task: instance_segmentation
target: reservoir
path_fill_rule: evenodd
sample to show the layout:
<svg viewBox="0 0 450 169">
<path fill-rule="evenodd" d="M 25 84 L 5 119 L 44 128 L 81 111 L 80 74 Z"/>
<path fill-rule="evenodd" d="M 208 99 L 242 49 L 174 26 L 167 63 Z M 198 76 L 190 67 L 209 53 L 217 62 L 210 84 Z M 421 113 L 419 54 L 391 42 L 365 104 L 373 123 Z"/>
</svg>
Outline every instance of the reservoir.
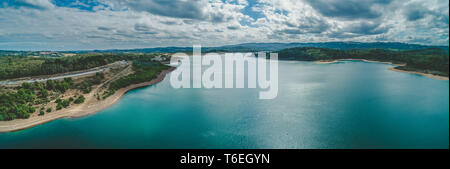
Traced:
<svg viewBox="0 0 450 169">
<path fill-rule="evenodd" d="M 154 148 L 158 149 L 177 148 L 285 148 L 291 149 L 316 148 L 449 148 L 449 81 L 437 80 L 420 75 L 397 72 L 387 70 L 393 65 L 355 61 L 342 61 L 330 64 L 320 64 L 312 62 L 288 61 L 279 61 L 278 80 L 279 84 L 278 95 L 274 100 L 258 100 L 260 89 L 193 89 L 174 89 L 170 84 L 170 73 L 161 83 L 147 87 L 129 91 L 115 105 L 93 115 L 72 119 L 61 119 L 16 132 L 0 133 L 0 148 Z"/>
</svg>

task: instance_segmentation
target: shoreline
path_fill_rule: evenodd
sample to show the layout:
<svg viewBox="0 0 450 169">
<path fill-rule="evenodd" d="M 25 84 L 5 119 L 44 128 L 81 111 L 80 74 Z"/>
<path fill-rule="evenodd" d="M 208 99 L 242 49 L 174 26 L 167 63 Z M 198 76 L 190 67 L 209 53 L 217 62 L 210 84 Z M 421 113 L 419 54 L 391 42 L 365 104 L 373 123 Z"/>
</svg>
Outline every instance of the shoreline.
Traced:
<svg viewBox="0 0 450 169">
<path fill-rule="evenodd" d="M 394 67 L 390 68 L 387 69 L 389 70 L 398 72 L 409 73 L 416 74 L 429 77 L 437 80 L 447 80 L 448 82 L 449 78 L 449 77 L 442 76 L 430 74 L 421 72 L 413 71 L 409 71 L 397 69 Z"/>
<path fill-rule="evenodd" d="M 313 61 L 313 62 L 321 64 L 323 64 L 336 63 L 342 61 L 361 61 L 373 63 L 380 63 L 393 65 L 400 66 L 404 66 L 407 64 L 395 64 L 391 62 L 376 61 L 364 59 L 337 59 L 335 60 L 323 60 Z"/>
<path fill-rule="evenodd" d="M 407 64 L 395 64 L 391 62 L 374 61 L 365 59 L 338 59 L 334 60 L 323 60 L 313 61 L 316 63 L 321 64 L 325 64 L 336 63 L 340 61 L 361 61 L 373 63 L 380 63 L 398 66 L 404 66 Z M 388 70 L 393 71 L 405 73 L 409 73 L 416 74 L 424 76 L 438 80 L 449 80 L 449 77 L 442 76 L 426 73 L 414 71 L 408 71 L 397 69 L 395 68 L 397 67 L 390 67 L 392 68 L 388 68 Z"/>
<path fill-rule="evenodd" d="M 112 95 L 105 99 L 100 101 L 94 100 L 93 104 L 88 102 L 91 100 L 86 100 L 83 104 L 77 105 L 72 105 L 68 108 L 56 111 L 40 116 L 31 117 L 27 119 L 18 119 L 10 121 L 0 121 L 0 133 L 3 133 L 17 131 L 33 127 L 42 124 L 55 120 L 62 118 L 77 118 L 86 116 L 94 114 L 107 108 L 113 105 L 126 93 L 131 90 L 159 83 L 163 80 L 167 74 L 175 69 L 175 67 L 171 67 L 170 69 L 164 70 L 159 74 L 157 78 L 150 80 L 150 81 L 137 84 L 133 84 L 124 88 L 119 89 Z M 97 99 L 94 97 L 90 97 L 90 99 Z M 88 95 L 93 94 L 92 92 Z"/>
</svg>

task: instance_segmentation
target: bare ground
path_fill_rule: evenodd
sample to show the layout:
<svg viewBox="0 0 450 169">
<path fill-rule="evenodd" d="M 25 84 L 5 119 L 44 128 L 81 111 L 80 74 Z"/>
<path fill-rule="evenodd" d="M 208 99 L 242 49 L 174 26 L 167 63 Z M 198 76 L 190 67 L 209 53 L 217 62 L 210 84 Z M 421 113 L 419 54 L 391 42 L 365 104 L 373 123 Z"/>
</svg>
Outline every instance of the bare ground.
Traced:
<svg viewBox="0 0 450 169">
<path fill-rule="evenodd" d="M 88 94 L 84 95 L 85 99 L 84 103 L 77 105 L 76 104 L 72 105 L 68 108 L 55 111 L 46 114 L 41 116 L 34 115 L 27 119 L 18 119 L 10 121 L 0 121 L 0 132 L 8 132 L 20 130 L 32 127 L 41 124 L 55 120 L 61 118 L 73 118 L 80 117 L 88 115 L 93 114 L 107 108 L 115 103 L 128 91 L 133 89 L 142 87 L 147 86 L 161 82 L 165 78 L 166 74 L 174 70 L 176 68 L 172 68 L 162 71 L 158 76 L 158 77 L 148 82 L 130 85 L 130 86 L 117 90 L 114 94 L 103 100 L 97 100 L 96 95 L 101 90 L 103 85 L 116 78 L 117 77 L 113 77 L 103 83 L 99 85 Z M 120 77 L 123 71 L 115 76 Z"/>
</svg>

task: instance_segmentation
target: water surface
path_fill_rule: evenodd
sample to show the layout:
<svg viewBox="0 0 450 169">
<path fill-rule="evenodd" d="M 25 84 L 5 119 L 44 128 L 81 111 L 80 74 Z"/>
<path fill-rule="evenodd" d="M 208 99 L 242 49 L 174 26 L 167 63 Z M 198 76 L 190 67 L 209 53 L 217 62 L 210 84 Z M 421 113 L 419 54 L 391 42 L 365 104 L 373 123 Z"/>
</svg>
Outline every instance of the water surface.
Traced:
<svg viewBox="0 0 450 169">
<path fill-rule="evenodd" d="M 310 62 L 279 61 L 279 85 L 278 98 L 271 100 L 258 100 L 259 89 L 174 89 L 170 86 L 169 78 L 158 84 L 129 92 L 115 105 L 97 114 L 75 119 L 62 119 L 20 131 L 0 134 L 0 148 L 449 148 L 449 82 L 417 75 L 386 70 L 392 65 L 354 61 L 346 61 L 333 64 L 318 64 Z"/>
</svg>

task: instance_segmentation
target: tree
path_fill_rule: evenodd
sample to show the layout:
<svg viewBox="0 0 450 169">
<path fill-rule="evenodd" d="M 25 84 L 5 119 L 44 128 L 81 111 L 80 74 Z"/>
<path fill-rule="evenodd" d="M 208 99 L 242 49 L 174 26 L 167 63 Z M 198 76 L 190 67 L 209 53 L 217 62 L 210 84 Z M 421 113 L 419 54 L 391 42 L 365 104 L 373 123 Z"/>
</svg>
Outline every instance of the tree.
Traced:
<svg viewBox="0 0 450 169">
<path fill-rule="evenodd" d="M 62 106 L 61 102 L 57 104 L 56 109 L 57 110 L 61 110 L 63 108 L 63 104 Z"/>
<path fill-rule="evenodd" d="M 55 88 L 55 84 L 53 80 L 47 80 L 46 83 L 46 89 L 50 90 L 54 90 Z"/>
<path fill-rule="evenodd" d="M 25 82 L 21 84 L 22 88 L 26 89 L 30 89 L 31 88 L 31 84 L 26 82 Z"/>
<path fill-rule="evenodd" d="M 47 98 L 48 96 L 49 95 L 47 90 L 42 88 L 41 88 L 39 92 L 39 96 L 42 98 Z"/>
<path fill-rule="evenodd" d="M 46 112 L 51 112 L 52 110 L 52 108 L 47 108 Z"/>
<path fill-rule="evenodd" d="M 69 100 L 65 100 L 62 102 L 62 106 L 65 108 L 67 108 L 70 104 Z"/>
<path fill-rule="evenodd" d="M 82 95 L 78 97 L 74 102 L 76 104 L 80 104 L 84 102 L 85 100 L 84 96 Z"/>
</svg>

